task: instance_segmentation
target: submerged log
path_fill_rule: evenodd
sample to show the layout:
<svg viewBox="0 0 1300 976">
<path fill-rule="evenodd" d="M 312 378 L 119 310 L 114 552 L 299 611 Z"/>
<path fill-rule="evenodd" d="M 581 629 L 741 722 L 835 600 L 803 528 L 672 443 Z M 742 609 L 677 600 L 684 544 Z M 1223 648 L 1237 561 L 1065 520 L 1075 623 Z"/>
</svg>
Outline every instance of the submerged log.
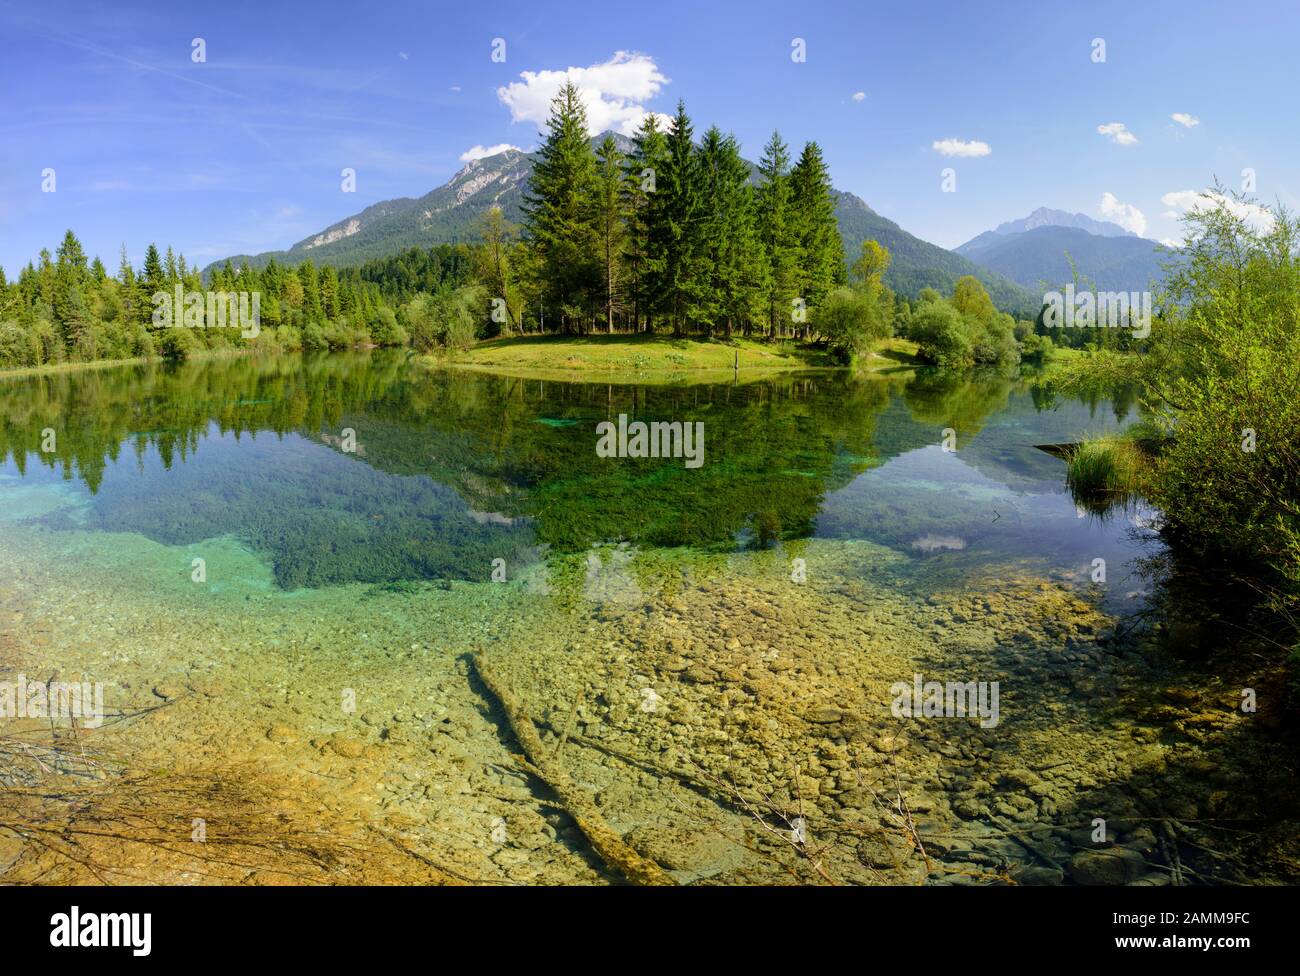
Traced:
<svg viewBox="0 0 1300 976">
<path fill-rule="evenodd" d="M 524 750 L 526 758 L 518 758 L 522 767 L 550 787 L 595 850 L 607 865 L 633 882 L 642 885 L 676 885 L 675 881 L 658 864 L 635 851 L 603 820 L 593 800 L 578 788 L 556 756 L 548 756 L 534 722 L 509 690 L 496 677 L 487 661 L 480 653 L 471 658 L 479 678 L 500 703 L 516 739 Z"/>
<path fill-rule="evenodd" d="M 1060 443 L 1058 444 L 1046 444 L 1034 445 L 1036 449 L 1040 450 L 1067 461 L 1071 458 L 1080 445 L 1076 443 Z"/>
</svg>

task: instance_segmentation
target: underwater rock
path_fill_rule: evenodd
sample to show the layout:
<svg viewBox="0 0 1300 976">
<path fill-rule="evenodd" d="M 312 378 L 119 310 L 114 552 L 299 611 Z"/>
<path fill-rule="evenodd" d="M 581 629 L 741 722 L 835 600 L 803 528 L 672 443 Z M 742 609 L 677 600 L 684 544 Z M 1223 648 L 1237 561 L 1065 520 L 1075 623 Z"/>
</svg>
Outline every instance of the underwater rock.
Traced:
<svg viewBox="0 0 1300 976">
<path fill-rule="evenodd" d="M 1012 876 L 1019 884 L 1026 886 L 1057 886 L 1063 884 L 1065 874 L 1062 870 L 1043 866 L 1029 865 L 1021 868 L 1014 872 Z"/>
<path fill-rule="evenodd" d="M 843 721 L 847 715 L 842 709 L 834 706 L 821 706 L 815 708 L 806 715 L 808 722 L 816 724 L 834 724 Z"/>
<path fill-rule="evenodd" d="M 330 747 L 334 753 L 344 758 L 353 759 L 361 758 L 365 751 L 365 744 L 351 737 L 335 736 L 328 741 Z"/>
<path fill-rule="evenodd" d="M 1072 880 L 1081 885 L 1099 886 L 1106 885 L 1123 885 L 1135 880 L 1146 873 L 1147 867 L 1145 860 L 1139 852 L 1118 846 L 1114 846 L 1099 850 L 1083 850 L 1075 854 L 1070 863 L 1070 872 Z"/>
</svg>

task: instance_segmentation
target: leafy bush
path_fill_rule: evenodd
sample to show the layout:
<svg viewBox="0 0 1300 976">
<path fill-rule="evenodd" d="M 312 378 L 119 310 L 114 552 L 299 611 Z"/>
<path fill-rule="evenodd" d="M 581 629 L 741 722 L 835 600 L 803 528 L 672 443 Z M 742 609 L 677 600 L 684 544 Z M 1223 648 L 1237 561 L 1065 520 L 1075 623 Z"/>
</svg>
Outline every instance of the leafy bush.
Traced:
<svg viewBox="0 0 1300 976">
<path fill-rule="evenodd" d="M 301 330 L 301 348 L 305 351 L 311 352 L 324 351 L 329 348 L 329 342 L 325 333 L 321 326 L 315 323 L 310 323 Z"/>
<path fill-rule="evenodd" d="M 1021 340 L 1020 352 L 1022 360 L 1037 362 L 1043 362 L 1051 358 L 1055 351 L 1055 347 L 1050 336 L 1044 335 L 1037 335 L 1031 332 Z"/>
<path fill-rule="evenodd" d="M 842 362 L 849 362 L 869 349 L 872 343 L 889 335 L 892 330 L 890 318 L 881 299 L 880 289 L 877 285 L 875 289 L 857 288 L 839 288 L 830 292 L 816 311 L 814 318 L 816 329 L 827 341 L 835 357 Z"/>
<path fill-rule="evenodd" d="M 942 367 L 957 368 L 973 365 L 974 355 L 972 338 L 962 317 L 952 305 L 945 301 L 924 302 L 913 308 L 909 326 L 909 337 L 919 345 L 918 353 L 922 358 Z"/>
<path fill-rule="evenodd" d="M 163 359 L 174 362 L 185 361 L 200 346 L 191 329 L 183 327 L 173 327 L 159 330 L 156 346 L 158 353 Z"/>
<path fill-rule="evenodd" d="M 34 337 L 15 322 L 7 321 L 0 325 L 0 368 L 20 368 L 40 365 L 41 347 Z"/>
<path fill-rule="evenodd" d="M 384 308 L 379 311 L 378 322 L 371 328 L 371 338 L 378 346 L 404 346 L 408 340 L 407 332 L 399 325 L 393 312 L 389 308 Z"/>
<path fill-rule="evenodd" d="M 952 298 L 945 300 L 930 288 L 923 291 L 917 305 L 913 307 L 907 322 L 908 337 L 918 343 L 920 357 L 945 368 L 959 368 L 977 365 L 1010 365 L 1018 362 L 1020 353 L 1015 334 L 1015 322 L 1008 314 L 998 312 L 980 282 L 971 276 L 965 276 L 958 281 Z"/>
<path fill-rule="evenodd" d="M 1300 230 L 1291 216 L 1233 198 L 1216 186 L 1184 218 L 1186 229 L 1180 259 L 1171 263 L 1144 354 L 1096 354 L 1064 373 L 1063 386 L 1070 390 L 1086 390 L 1100 382 L 1142 384 L 1150 413 L 1149 424 L 1165 441 L 1146 483 L 1146 496 L 1162 510 L 1165 534 L 1187 551 L 1234 564 L 1243 574 L 1266 563 L 1290 580 L 1290 587 L 1277 588 L 1278 599 L 1300 603 L 1300 257 Z"/>
<path fill-rule="evenodd" d="M 453 289 L 444 288 L 435 293 L 417 295 L 402 309 L 412 344 L 424 352 L 436 348 L 465 349 L 473 344 L 479 329 L 486 320 L 487 291 L 481 285 L 471 285 Z"/>
</svg>

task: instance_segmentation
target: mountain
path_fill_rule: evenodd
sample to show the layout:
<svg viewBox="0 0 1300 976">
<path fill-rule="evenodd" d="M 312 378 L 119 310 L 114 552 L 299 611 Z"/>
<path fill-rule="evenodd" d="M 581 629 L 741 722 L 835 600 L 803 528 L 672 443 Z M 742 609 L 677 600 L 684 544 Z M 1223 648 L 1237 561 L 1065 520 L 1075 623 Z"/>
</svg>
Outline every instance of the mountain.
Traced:
<svg viewBox="0 0 1300 976">
<path fill-rule="evenodd" d="M 946 295 L 951 294 L 958 278 L 971 274 L 983 283 L 994 303 L 1001 310 L 1032 317 L 1041 309 L 1041 297 L 999 272 L 966 257 L 920 239 L 904 230 L 896 223 L 876 213 L 863 200 L 851 193 L 835 190 L 837 198 L 836 213 L 846 255 L 851 263 L 860 253 L 863 240 L 874 239 L 889 249 L 892 260 L 885 277 L 886 282 L 900 297 L 913 298 L 924 288 L 930 287 Z"/>
<path fill-rule="evenodd" d="M 273 257 L 281 264 L 295 264 L 310 258 L 318 265 L 349 266 L 411 247 L 427 247 L 440 243 L 473 242 L 475 220 L 494 206 L 500 206 L 507 219 L 517 223 L 522 219 L 523 193 L 537 155 L 512 149 L 467 163 L 450 181 L 419 198 L 400 198 L 377 203 L 302 240 L 286 250 L 234 255 L 208 265 L 204 274 L 228 260 L 237 267 L 244 261 L 261 268 Z M 1041 305 L 1032 291 L 957 254 L 919 239 L 873 211 L 859 196 L 836 190 L 836 213 L 849 262 L 855 260 L 865 239 L 874 238 L 889 249 L 894 258 L 885 280 L 902 297 L 914 297 L 925 286 L 950 294 L 957 278 L 969 274 L 982 280 L 998 308 L 1022 314 L 1035 314 Z M 632 149 L 631 139 L 613 134 L 624 153 Z M 751 179 L 756 178 L 757 168 L 750 162 Z M 592 139 L 594 145 L 604 138 L 604 133 Z"/>
<path fill-rule="evenodd" d="M 1096 220 L 1081 213 L 1071 213 L 1044 207 L 1040 207 L 1023 219 L 1004 222 L 992 232 L 998 234 L 1010 234 L 1023 232 L 1046 226 L 1068 227 L 1081 229 L 1098 236 L 1109 237 L 1139 236 L 1112 222 Z"/>
<path fill-rule="evenodd" d="M 1163 265 L 1174 259 L 1170 252 L 1155 242 L 1135 235 L 1112 223 L 1097 221 L 1082 214 L 1040 208 L 1024 219 L 1006 222 L 956 248 L 955 252 L 1039 295 L 1045 290 L 1056 289 L 1071 281 L 1075 272 L 1098 290 L 1145 291 L 1164 277 Z"/>
</svg>

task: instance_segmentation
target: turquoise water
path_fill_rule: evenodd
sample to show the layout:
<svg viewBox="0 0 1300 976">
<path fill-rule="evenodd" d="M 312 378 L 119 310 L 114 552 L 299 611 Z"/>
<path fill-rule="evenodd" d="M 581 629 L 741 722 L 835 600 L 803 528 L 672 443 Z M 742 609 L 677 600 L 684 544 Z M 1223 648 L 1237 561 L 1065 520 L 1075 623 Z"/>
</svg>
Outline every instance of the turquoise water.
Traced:
<svg viewBox="0 0 1300 976">
<path fill-rule="evenodd" d="M 1044 404 L 1021 377 L 963 376 L 852 380 L 839 373 L 799 374 L 740 384 L 669 387 L 565 383 L 424 370 L 399 357 L 347 355 L 287 367 L 284 361 L 239 360 L 193 364 L 176 371 L 145 367 L 14 381 L 5 386 L 4 472 L 29 484 L 68 481 L 85 504 L 47 517 L 52 528 L 138 533 L 166 545 L 184 545 L 223 535 L 240 539 L 270 562 L 281 588 L 430 579 L 488 580 L 494 558 L 516 567 L 547 552 L 581 552 L 593 546 L 625 542 L 645 547 L 757 548 L 805 538 L 869 540 L 909 554 L 1017 555 L 1080 568 L 1101 557 L 1122 577 L 1134 552 L 1133 519 L 1081 519 L 1062 487 L 1063 464 L 1034 446 L 1115 428 L 1130 408 L 1068 401 Z M 657 458 L 599 458 L 596 425 L 621 413 L 633 420 L 702 423 L 706 458 L 698 470 Z M 56 452 L 33 450 L 46 427 L 57 431 Z M 955 433 L 955 452 L 942 447 L 945 427 Z"/>
<path fill-rule="evenodd" d="M 894 883 L 1055 883 L 1112 878 L 1115 858 L 1094 863 L 1089 824 L 1102 816 L 1127 852 L 1119 881 L 1169 877 L 1149 823 L 1193 823 L 1181 861 L 1213 880 L 1287 879 L 1295 874 L 1268 805 L 1294 774 L 1292 756 L 1237 707 L 1239 685 L 1255 682 L 1249 653 L 1208 664 L 1189 655 L 1200 598 L 1164 585 L 1155 513 L 1137 506 L 1102 519 L 1077 509 L 1064 488 L 1064 463 L 1038 448 L 1121 427 L 1136 417 L 1132 393 L 1097 402 L 1045 397 L 1029 375 L 805 372 L 716 384 L 577 383 L 431 368 L 404 353 L 375 352 L 134 366 L 8 380 L 0 385 L 0 673 L 60 673 L 105 682 L 109 709 L 148 717 L 107 727 L 99 740 L 123 770 L 186 770 L 187 782 L 244 783 L 250 769 L 288 823 L 300 811 L 310 832 L 362 822 L 372 831 L 402 831 L 402 846 L 356 847 L 349 881 L 423 881 L 431 863 L 493 883 L 615 883 L 536 772 L 522 771 L 500 706 L 472 673 L 484 654 L 576 786 L 623 841 L 685 883 L 823 882 Z M 997 723 L 899 714 L 893 688 L 915 678 L 999 684 L 1003 694 Z M 700 424 L 704 458 L 600 456 L 598 424 Z M 31 850 L 7 877 L 78 879 L 74 868 Z M 131 876 L 172 882 L 191 868 L 148 861 Z M 819 837 L 818 871 L 792 837 L 796 818 Z M 234 884 L 260 875 L 233 866 L 220 879 Z"/>
</svg>

